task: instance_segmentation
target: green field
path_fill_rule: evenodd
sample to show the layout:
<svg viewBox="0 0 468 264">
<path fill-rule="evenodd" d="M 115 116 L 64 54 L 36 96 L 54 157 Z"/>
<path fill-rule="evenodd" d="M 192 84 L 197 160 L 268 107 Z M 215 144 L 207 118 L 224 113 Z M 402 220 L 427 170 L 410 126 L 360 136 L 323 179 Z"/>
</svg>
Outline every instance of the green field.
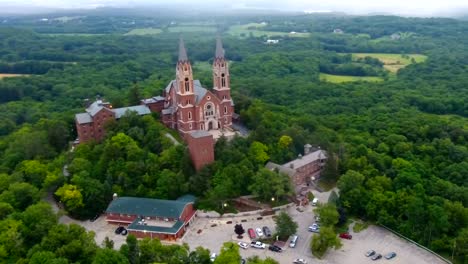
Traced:
<svg viewBox="0 0 468 264">
<path fill-rule="evenodd" d="M 267 37 L 278 36 L 301 37 L 307 37 L 311 35 L 308 33 L 289 33 L 285 32 L 267 31 L 262 30 L 262 28 L 266 26 L 266 24 L 256 23 L 250 23 L 248 24 L 231 26 L 228 31 L 229 34 L 240 37 L 247 37 L 251 34 L 256 37 L 258 37 L 266 35 Z"/>
<path fill-rule="evenodd" d="M 336 75 L 321 73 L 320 74 L 320 80 L 322 81 L 334 83 L 353 82 L 360 81 L 375 82 L 379 82 L 383 81 L 383 78 L 379 77 L 363 76 L 364 77 L 358 76 L 354 76 Z"/>
<path fill-rule="evenodd" d="M 427 59 L 427 56 L 420 54 L 396 54 L 374 53 L 352 53 L 353 59 L 368 57 L 372 57 L 378 59 L 384 64 L 384 68 L 393 73 L 396 73 L 400 69 L 405 67 L 410 64 L 412 64 L 414 58 L 414 63 L 418 63 L 423 62 Z"/>
<path fill-rule="evenodd" d="M 138 29 L 133 29 L 130 31 L 124 34 L 125 35 L 154 35 L 159 34 L 163 31 L 161 29 L 157 28 L 136 28 Z"/>
<path fill-rule="evenodd" d="M 0 79 L 7 78 L 17 77 L 26 76 L 30 76 L 27 74 L 4 74 L 0 73 Z"/>
<path fill-rule="evenodd" d="M 216 32 L 217 30 L 217 28 L 213 26 L 202 26 L 198 25 L 196 26 L 176 26 L 168 27 L 168 31 L 173 33 L 188 32 Z"/>
</svg>

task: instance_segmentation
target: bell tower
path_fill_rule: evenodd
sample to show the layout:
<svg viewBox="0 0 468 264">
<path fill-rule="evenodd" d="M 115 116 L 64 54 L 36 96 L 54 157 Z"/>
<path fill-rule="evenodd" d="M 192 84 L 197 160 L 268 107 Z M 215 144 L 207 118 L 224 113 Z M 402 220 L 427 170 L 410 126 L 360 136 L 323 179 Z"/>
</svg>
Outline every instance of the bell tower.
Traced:
<svg viewBox="0 0 468 264">
<path fill-rule="evenodd" d="M 218 98 L 221 102 L 220 109 L 222 119 L 220 123 L 221 123 L 221 127 L 230 127 L 232 123 L 233 103 L 230 93 L 230 78 L 228 61 L 225 59 L 223 46 L 219 35 L 216 40 L 216 46 L 215 55 L 213 63 L 213 92 Z"/>
<path fill-rule="evenodd" d="M 194 129 L 194 107 L 195 103 L 194 86 L 192 68 L 189 60 L 187 54 L 183 40 L 180 38 L 179 44 L 179 48 L 178 61 L 176 67 L 176 81 L 177 105 L 178 110 L 177 113 L 177 124 L 179 131 L 183 132 L 187 132 Z"/>
</svg>

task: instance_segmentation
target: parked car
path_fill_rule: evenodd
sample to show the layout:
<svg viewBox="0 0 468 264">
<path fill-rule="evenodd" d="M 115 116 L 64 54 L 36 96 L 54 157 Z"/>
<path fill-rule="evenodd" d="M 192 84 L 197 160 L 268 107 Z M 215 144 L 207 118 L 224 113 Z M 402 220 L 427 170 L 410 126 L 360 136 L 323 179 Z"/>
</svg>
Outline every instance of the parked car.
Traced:
<svg viewBox="0 0 468 264">
<path fill-rule="evenodd" d="M 256 228 L 256 230 L 255 230 L 258 237 L 263 237 L 264 236 L 263 232 L 261 228 Z"/>
<path fill-rule="evenodd" d="M 375 255 L 377 253 L 373 250 L 370 250 L 366 252 L 365 256 L 368 257 Z"/>
<path fill-rule="evenodd" d="M 265 249 L 266 247 L 267 246 L 263 243 L 259 241 L 254 241 L 252 242 L 251 243 L 251 247 L 259 249 Z"/>
<path fill-rule="evenodd" d="M 239 242 L 238 244 L 240 248 L 247 249 L 249 246 L 247 243 L 243 242 Z"/>
<path fill-rule="evenodd" d="M 270 245 L 268 249 L 275 252 L 282 252 L 282 248 L 279 247 L 275 245 Z"/>
<path fill-rule="evenodd" d="M 272 235 L 271 230 L 266 226 L 264 226 L 263 229 L 263 233 L 264 233 L 266 237 L 271 237 Z"/>
<path fill-rule="evenodd" d="M 397 254 L 395 252 L 391 252 L 386 255 L 385 256 L 386 259 L 391 259 L 395 257 L 396 257 Z"/>
<path fill-rule="evenodd" d="M 312 225 L 308 227 L 308 231 L 313 232 L 319 233 L 320 226 L 316 223 L 312 224 Z"/>
<path fill-rule="evenodd" d="M 383 257 L 382 256 L 381 254 L 375 254 L 374 257 L 373 255 L 371 259 L 374 260 L 374 261 L 379 259 Z"/>
<path fill-rule="evenodd" d="M 212 253 L 210 256 L 211 263 L 212 262 L 214 262 L 217 257 L 217 254 L 216 253 Z"/>
<path fill-rule="evenodd" d="M 296 246 L 298 238 L 298 235 L 293 235 L 291 238 L 290 242 L 289 247 L 294 248 Z"/>
<path fill-rule="evenodd" d="M 124 228 L 121 233 L 121 235 L 125 236 L 126 235 L 128 234 L 128 231 Z"/>
<path fill-rule="evenodd" d="M 293 262 L 293 264 L 307 264 L 306 260 L 302 259 L 295 259 Z"/>
<path fill-rule="evenodd" d="M 249 236 L 251 239 L 255 239 L 256 237 L 255 231 L 251 228 L 249 228 L 248 231 Z"/>
<path fill-rule="evenodd" d="M 115 231 L 115 234 L 121 234 L 122 232 L 125 228 L 123 226 L 119 226 Z"/>
<path fill-rule="evenodd" d="M 347 233 L 340 233 L 339 236 L 341 238 L 350 240 L 352 239 L 352 235 L 346 232 Z"/>
</svg>

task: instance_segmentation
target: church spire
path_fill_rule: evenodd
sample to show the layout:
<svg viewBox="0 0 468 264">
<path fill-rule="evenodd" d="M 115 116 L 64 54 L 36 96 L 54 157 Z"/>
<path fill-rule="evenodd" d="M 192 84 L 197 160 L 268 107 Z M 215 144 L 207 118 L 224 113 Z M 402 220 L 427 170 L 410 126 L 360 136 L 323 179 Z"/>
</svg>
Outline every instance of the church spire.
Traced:
<svg viewBox="0 0 468 264">
<path fill-rule="evenodd" d="M 188 61 L 188 58 L 184 43 L 183 38 L 182 40 L 182 36 L 179 41 L 179 55 L 178 60 L 179 62 L 184 61 Z"/>
<path fill-rule="evenodd" d="M 222 45 L 221 38 L 218 36 L 217 35 L 216 44 L 215 59 L 224 59 L 224 50 Z"/>
</svg>

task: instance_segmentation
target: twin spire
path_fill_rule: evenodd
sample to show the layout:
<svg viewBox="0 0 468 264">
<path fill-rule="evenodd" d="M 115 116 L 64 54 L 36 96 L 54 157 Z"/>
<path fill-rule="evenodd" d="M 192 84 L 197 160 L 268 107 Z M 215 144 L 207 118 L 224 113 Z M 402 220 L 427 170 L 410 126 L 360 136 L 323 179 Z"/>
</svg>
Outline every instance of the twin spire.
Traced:
<svg viewBox="0 0 468 264">
<path fill-rule="evenodd" d="M 178 61 L 181 62 L 189 61 L 183 39 L 182 40 L 182 36 L 179 41 L 179 52 Z M 218 36 L 216 40 L 216 44 L 215 59 L 224 59 L 224 50 L 222 45 L 221 38 Z"/>
</svg>

